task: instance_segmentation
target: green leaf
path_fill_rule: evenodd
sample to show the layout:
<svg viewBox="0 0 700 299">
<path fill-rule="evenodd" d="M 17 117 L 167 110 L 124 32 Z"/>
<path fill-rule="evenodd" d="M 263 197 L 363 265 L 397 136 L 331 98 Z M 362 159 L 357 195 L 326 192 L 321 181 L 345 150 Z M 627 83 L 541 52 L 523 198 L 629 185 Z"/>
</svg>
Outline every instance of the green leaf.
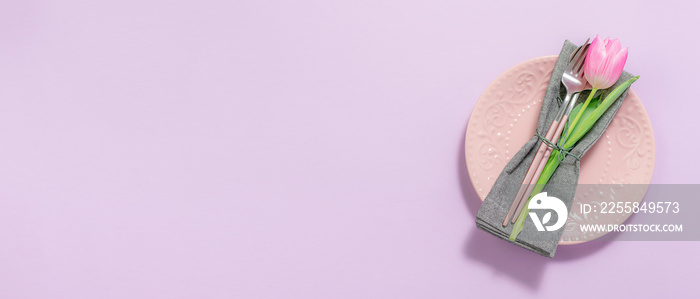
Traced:
<svg viewBox="0 0 700 299">
<path fill-rule="evenodd" d="M 572 132 L 571 137 L 566 139 L 566 144 L 562 145 L 563 148 L 567 148 L 571 147 L 587 133 L 593 126 L 596 122 L 618 98 L 632 83 L 639 79 L 639 75 L 624 82 L 607 94 L 605 98 L 599 104 L 595 110 L 586 117 L 582 117 L 583 121 L 578 121 L 581 123 L 581 127 L 577 126 Z"/>
<path fill-rule="evenodd" d="M 596 108 L 600 105 L 600 100 L 601 94 L 597 94 L 593 99 L 586 108 L 581 116 L 580 120 L 585 120 L 590 114 L 594 112 Z M 572 116 L 578 115 L 578 113 L 583 105 L 583 101 L 573 108 L 570 114 Z M 567 123 L 563 131 L 564 132 L 568 132 L 569 127 L 573 121 L 575 117 L 569 117 Z M 573 132 L 581 128 L 583 125 L 581 121 L 579 121 L 574 128 Z"/>
</svg>

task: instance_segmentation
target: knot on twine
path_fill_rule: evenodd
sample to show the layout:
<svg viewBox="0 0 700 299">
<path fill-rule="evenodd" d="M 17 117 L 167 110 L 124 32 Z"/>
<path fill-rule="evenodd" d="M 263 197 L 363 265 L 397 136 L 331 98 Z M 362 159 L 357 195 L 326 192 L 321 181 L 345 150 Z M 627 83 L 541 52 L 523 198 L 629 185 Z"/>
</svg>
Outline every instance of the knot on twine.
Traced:
<svg viewBox="0 0 700 299">
<path fill-rule="evenodd" d="M 561 163 L 565 158 L 567 154 L 568 155 L 569 155 L 580 161 L 580 157 L 570 152 L 571 148 L 567 149 L 565 149 L 558 145 L 545 138 L 546 137 L 540 134 L 536 130 L 535 134 L 540 140 L 549 147 L 551 148 L 559 151 L 559 153 L 563 153 L 563 155 L 558 155 L 558 158 Z"/>
<path fill-rule="evenodd" d="M 563 99 L 559 96 L 557 96 L 556 100 L 557 100 L 560 106 L 561 106 L 562 103 L 563 105 Z"/>
</svg>

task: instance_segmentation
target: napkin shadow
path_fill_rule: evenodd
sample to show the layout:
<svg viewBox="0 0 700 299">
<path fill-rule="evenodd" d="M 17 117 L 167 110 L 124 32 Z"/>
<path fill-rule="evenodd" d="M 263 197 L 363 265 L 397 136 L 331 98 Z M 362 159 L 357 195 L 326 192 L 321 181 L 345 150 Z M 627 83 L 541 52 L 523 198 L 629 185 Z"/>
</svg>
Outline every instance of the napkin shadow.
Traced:
<svg viewBox="0 0 700 299">
<path fill-rule="evenodd" d="M 480 230 L 474 224 L 464 246 L 464 252 L 467 258 L 474 260 L 492 267 L 496 276 L 506 275 L 534 290 L 539 289 L 546 265 L 550 260 L 506 242 Z M 474 218 L 476 217 L 481 201 L 471 182 L 466 165 L 465 149 L 466 125 L 462 135 L 462 140 L 458 152 L 458 176 L 464 202 Z"/>
<path fill-rule="evenodd" d="M 546 266 L 551 260 L 497 238 L 485 232 L 478 229 L 474 226 L 471 233 L 466 242 L 465 247 L 465 253 L 468 258 L 489 265 L 494 271 L 494 276 L 505 275 L 519 282 L 533 290 L 539 289 Z"/>
</svg>

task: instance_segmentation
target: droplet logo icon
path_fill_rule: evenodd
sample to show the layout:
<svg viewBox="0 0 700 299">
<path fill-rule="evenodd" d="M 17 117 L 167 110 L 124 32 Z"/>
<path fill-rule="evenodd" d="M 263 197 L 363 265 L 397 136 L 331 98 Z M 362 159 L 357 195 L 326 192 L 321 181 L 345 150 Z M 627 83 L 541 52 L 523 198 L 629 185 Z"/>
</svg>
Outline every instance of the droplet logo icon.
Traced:
<svg viewBox="0 0 700 299">
<path fill-rule="evenodd" d="M 531 218 L 538 231 L 555 231 L 563 227 L 566 221 L 568 214 L 566 206 L 561 200 L 555 197 L 548 196 L 545 191 L 534 196 L 529 202 L 528 206 L 530 218 Z M 553 210 L 546 213 L 541 222 L 537 214 L 532 210 Z M 557 221 L 553 225 L 545 226 L 552 218 L 552 211 L 557 214 Z"/>
</svg>

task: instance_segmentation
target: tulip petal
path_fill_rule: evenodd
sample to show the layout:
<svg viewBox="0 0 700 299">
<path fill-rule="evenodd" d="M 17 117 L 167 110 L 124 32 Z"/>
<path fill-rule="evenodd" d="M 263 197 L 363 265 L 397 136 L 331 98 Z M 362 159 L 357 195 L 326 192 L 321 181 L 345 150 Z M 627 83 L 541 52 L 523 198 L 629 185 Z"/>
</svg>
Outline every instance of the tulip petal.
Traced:
<svg viewBox="0 0 700 299">
<path fill-rule="evenodd" d="M 610 54 L 612 54 L 614 56 L 619 52 L 621 51 L 621 44 L 619 40 L 618 39 L 614 39 L 611 41 L 611 45 L 610 48 L 607 49 L 607 53 Z"/>
<path fill-rule="evenodd" d="M 600 36 L 596 36 L 589 47 L 584 68 L 584 75 L 589 83 L 594 87 L 598 87 L 600 83 L 600 75 L 604 69 L 604 63 L 606 59 L 606 55 L 605 46 Z"/>
<path fill-rule="evenodd" d="M 622 49 L 615 55 L 615 56 L 611 63 L 611 70 L 612 68 L 611 75 L 611 79 L 615 82 L 618 80 L 625 66 L 628 54 L 628 48 L 626 47 Z"/>
<path fill-rule="evenodd" d="M 604 57 L 605 51 L 600 46 L 601 41 L 599 36 L 596 36 L 590 45 L 588 50 L 584 67 L 584 72 L 586 73 L 593 74 L 597 68 L 602 57 Z"/>
<path fill-rule="evenodd" d="M 610 51 L 609 50 L 612 44 L 611 45 L 611 40 L 609 38 L 605 38 L 604 42 L 602 43 L 605 45 L 606 53 Z"/>
<path fill-rule="evenodd" d="M 598 88 L 601 89 L 605 89 L 613 85 L 615 81 L 611 80 L 613 68 L 608 64 L 605 68 L 603 72 L 599 74 L 599 84 Z"/>
<path fill-rule="evenodd" d="M 608 82 L 610 77 L 610 72 L 612 69 L 612 62 L 615 57 L 615 54 L 618 52 L 613 52 L 614 48 L 613 50 L 614 45 L 612 41 L 609 48 L 606 52 L 606 56 L 604 61 L 601 66 L 603 68 L 599 70 L 601 75 L 603 76 L 605 81 Z"/>
<path fill-rule="evenodd" d="M 621 47 L 619 40 L 615 39 L 609 42 L 606 46 L 606 55 L 605 62 L 602 64 L 605 66 L 605 70 L 602 71 L 604 72 L 609 68 L 613 59 L 614 59 L 615 55 L 620 51 Z"/>
<path fill-rule="evenodd" d="M 608 63 L 606 63 L 606 68 L 602 75 L 603 81 L 605 82 L 601 86 L 601 88 L 607 88 L 613 85 L 619 78 L 623 70 L 627 57 L 627 48 L 625 48 L 615 55 L 608 55 L 612 57 Z"/>
</svg>

